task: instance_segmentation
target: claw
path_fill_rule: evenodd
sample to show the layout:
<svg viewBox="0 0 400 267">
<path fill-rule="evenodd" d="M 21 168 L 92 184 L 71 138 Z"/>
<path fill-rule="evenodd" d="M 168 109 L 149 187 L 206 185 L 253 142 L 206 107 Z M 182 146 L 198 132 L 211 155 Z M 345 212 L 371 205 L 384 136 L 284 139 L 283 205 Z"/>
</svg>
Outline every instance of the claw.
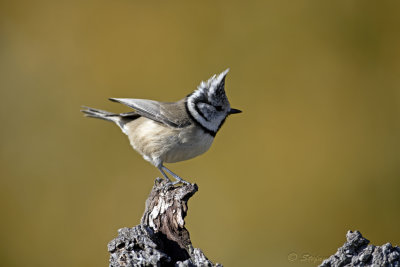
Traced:
<svg viewBox="0 0 400 267">
<path fill-rule="evenodd" d="M 173 185 L 180 184 L 180 183 L 188 185 L 190 185 L 192 184 L 184 180 L 177 180 L 174 182 L 172 182 Z"/>
</svg>

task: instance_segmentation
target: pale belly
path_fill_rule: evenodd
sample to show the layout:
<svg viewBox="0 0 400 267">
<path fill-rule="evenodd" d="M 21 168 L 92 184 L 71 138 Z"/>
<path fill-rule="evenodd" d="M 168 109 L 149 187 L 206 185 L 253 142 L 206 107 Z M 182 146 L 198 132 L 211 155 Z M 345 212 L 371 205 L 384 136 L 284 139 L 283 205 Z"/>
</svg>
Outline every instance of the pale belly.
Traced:
<svg viewBox="0 0 400 267">
<path fill-rule="evenodd" d="M 157 166 L 163 162 L 170 163 L 182 161 L 190 159 L 202 154 L 209 149 L 214 139 L 215 138 L 206 133 L 201 129 L 194 125 L 187 127 L 178 129 L 167 127 L 159 123 L 144 118 L 140 118 L 128 124 L 126 130 L 124 131 L 127 135 L 133 148 L 143 156 L 148 161 Z"/>
<path fill-rule="evenodd" d="M 193 158 L 202 154 L 206 152 L 211 146 L 214 138 L 210 135 L 205 133 L 201 130 L 201 131 L 198 135 L 193 135 L 185 140 L 179 142 L 168 151 L 164 156 L 164 162 L 169 163 L 177 162 L 187 160 Z"/>
</svg>

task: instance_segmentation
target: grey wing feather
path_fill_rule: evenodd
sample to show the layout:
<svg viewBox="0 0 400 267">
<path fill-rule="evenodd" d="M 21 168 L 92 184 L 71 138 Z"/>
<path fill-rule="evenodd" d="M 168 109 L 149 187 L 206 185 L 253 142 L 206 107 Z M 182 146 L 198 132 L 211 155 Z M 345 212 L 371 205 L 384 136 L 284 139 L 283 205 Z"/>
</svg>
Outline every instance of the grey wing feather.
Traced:
<svg viewBox="0 0 400 267">
<path fill-rule="evenodd" d="M 135 109 L 136 113 L 142 116 L 153 120 L 167 125 L 172 127 L 179 128 L 185 127 L 191 124 L 191 122 L 186 111 L 185 104 L 184 100 L 177 102 L 170 103 L 160 102 L 152 100 L 140 99 L 116 98 L 110 98 L 111 101 L 118 102 L 128 106 Z"/>
</svg>

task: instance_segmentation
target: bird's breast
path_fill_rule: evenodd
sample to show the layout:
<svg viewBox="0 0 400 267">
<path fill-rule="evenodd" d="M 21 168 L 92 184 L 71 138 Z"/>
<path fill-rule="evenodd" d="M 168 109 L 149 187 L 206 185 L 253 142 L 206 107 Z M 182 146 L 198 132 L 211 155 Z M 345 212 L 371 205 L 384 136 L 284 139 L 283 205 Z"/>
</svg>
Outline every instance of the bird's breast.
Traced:
<svg viewBox="0 0 400 267">
<path fill-rule="evenodd" d="M 165 154 L 164 158 L 164 162 L 170 163 L 182 161 L 190 159 L 200 155 L 204 153 L 211 147 L 214 137 L 205 132 L 200 128 L 196 126 L 191 126 L 181 129 L 179 132 L 178 139 L 179 141 Z"/>
<path fill-rule="evenodd" d="M 144 156 L 144 158 L 154 164 L 159 161 L 169 163 L 182 161 L 190 159 L 202 154 L 209 149 L 214 139 L 214 137 L 209 134 L 204 132 L 201 128 L 195 125 L 191 125 L 183 128 L 175 128 L 169 127 L 154 121 L 143 118 L 139 118 L 130 124 L 127 134 L 134 149 Z"/>
</svg>

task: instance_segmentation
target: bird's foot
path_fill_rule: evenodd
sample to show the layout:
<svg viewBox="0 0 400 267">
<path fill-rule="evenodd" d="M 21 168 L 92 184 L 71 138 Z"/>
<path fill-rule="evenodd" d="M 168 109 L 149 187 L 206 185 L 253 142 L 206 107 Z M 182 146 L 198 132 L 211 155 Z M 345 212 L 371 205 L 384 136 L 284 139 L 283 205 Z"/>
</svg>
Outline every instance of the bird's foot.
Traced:
<svg viewBox="0 0 400 267">
<path fill-rule="evenodd" d="M 173 181 L 174 186 L 176 184 L 183 183 L 181 184 L 191 185 L 191 183 L 186 181 L 181 178 L 179 179 L 177 179 L 174 183 Z"/>
<path fill-rule="evenodd" d="M 165 185 L 167 187 L 172 186 L 176 186 L 174 185 L 180 184 L 191 185 L 191 183 L 186 181 L 182 179 L 176 179 L 176 181 L 172 181 L 168 179 L 157 178 L 158 182 L 160 183 L 164 181 L 166 182 Z"/>
</svg>

